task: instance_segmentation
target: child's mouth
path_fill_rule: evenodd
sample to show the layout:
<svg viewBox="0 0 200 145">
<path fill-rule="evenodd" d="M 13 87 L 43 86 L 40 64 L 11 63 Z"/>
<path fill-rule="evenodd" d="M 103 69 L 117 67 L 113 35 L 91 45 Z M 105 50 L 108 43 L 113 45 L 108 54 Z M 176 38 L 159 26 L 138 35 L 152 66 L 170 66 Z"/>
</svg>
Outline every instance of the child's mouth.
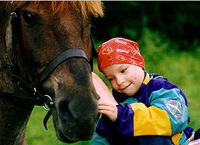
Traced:
<svg viewBox="0 0 200 145">
<path fill-rule="evenodd" d="M 131 83 L 125 87 L 119 90 L 123 91 L 127 89 L 131 84 Z"/>
</svg>

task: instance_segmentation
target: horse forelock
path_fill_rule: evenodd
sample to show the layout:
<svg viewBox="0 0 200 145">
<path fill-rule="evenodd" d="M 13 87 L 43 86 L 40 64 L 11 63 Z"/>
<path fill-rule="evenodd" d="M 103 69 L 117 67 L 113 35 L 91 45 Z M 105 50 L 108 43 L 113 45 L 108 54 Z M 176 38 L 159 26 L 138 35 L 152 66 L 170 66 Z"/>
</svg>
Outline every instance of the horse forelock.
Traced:
<svg viewBox="0 0 200 145">
<path fill-rule="evenodd" d="M 54 1 L 50 2 L 45 2 L 45 6 L 46 5 L 48 6 L 50 11 L 52 11 L 53 14 L 66 11 L 67 10 L 72 9 L 76 10 L 80 10 L 84 18 L 87 18 L 88 16 L 88 14 L 92 14 L 94 17 L 98 17 L 98 16 L 102 17 L 104 14 L 103 9 L 103 3 L 100 1 Z M 19 8 L 31 1 L 14 1 L 14 3 L 16 6 L 16 8 Z M 39 5 L 40 3 L 44 3 L 44 1 L 33 1 L 35 2 L 30 2 L 34 5 Z M 10 8 L 11 5 L 9 1 L 7 4 L 7 9 L 11 9 Z"/>
</svg>

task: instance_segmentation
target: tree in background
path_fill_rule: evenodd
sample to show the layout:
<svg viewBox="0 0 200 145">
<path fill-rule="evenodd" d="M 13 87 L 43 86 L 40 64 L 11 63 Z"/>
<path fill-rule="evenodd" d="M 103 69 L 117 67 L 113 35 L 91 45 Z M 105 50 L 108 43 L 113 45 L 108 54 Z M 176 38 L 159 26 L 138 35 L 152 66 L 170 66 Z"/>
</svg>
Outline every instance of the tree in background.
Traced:
<svg viewBox="0 0 200 145">
<path fill-rule="evenodd" d="M 104 18 L 94 20 L 92 24 L 93 24 L 92 31 L 95 36 L 98 40 L 102 39 L 107 40 L 113 37 L 122 36 L 133 40 L 137 40 L 141 38 L 143 34 L 143 29 L 148 28 L 153 31 L 157 31 L 161 35 L 163 35 L 175 43 L 179 44 L 179 50 L 186 50 L 188 51 L 198 45 L 199 45 L 200 33 L 200 22 L 199 18 L 200 6 L 200 2 L 194 2 L 196 1 L 190 2 L 158 2 L 138 2 L 128 1 L 124 2 L 120 1 L 114 1 L 116 2 L 110 1 L 108 2 L 104 1 L 105 9 L 105 14 Z"/>
</svg>

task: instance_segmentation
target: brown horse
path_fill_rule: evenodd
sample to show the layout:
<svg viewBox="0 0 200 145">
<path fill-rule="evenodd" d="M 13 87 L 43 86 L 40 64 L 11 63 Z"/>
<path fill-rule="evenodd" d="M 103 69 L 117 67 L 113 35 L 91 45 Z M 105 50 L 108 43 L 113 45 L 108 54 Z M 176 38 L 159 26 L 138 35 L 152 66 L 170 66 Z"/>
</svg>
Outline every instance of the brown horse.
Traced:
<svg viewBox="0 0 200 145">
<path fill-rule="evenodd" d="M 91 17 L 103 16 L 102 3 L 98 1 L 85 1 L 39 2 L 0 2 L 0 144 L 11 145 L 26 145 L 26 126 L 32 111 L 35 105 L 45 105 L 49 107 L 49 112 L 44 122 L 45 124 L 52 112 L 54 125 L 57 137 L 64 142 L 73 142 L 81 140 L 89 140 L 93 136 L 98 118 L 98 111 L 97 104 L 98 96 L 91 81 L 91 67 L 89 63 L 92 59 L 92 44 L 90 32 Z"/>
</svg>

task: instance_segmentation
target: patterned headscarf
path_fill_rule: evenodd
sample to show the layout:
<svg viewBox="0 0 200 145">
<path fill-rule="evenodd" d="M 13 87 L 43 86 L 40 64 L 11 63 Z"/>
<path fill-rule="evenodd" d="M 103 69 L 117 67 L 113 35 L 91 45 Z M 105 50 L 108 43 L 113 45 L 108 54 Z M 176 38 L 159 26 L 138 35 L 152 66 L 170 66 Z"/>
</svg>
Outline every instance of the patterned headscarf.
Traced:
<svg viewBox="0 0 200 145">
<path fill-rule="evenodd" d="M 133 64 L 142 67 L 144 70 L 144 60 L 140 53 L 138 45 L 138 43 L 124 38 L 114 38 L 112 39 L 107 41 L 100 45 L 97 50 L 98 56 L 98 57 L 97 61 L 99 70 L 102 72 L 105 67 L 115 64 Z"/>
</svg>

